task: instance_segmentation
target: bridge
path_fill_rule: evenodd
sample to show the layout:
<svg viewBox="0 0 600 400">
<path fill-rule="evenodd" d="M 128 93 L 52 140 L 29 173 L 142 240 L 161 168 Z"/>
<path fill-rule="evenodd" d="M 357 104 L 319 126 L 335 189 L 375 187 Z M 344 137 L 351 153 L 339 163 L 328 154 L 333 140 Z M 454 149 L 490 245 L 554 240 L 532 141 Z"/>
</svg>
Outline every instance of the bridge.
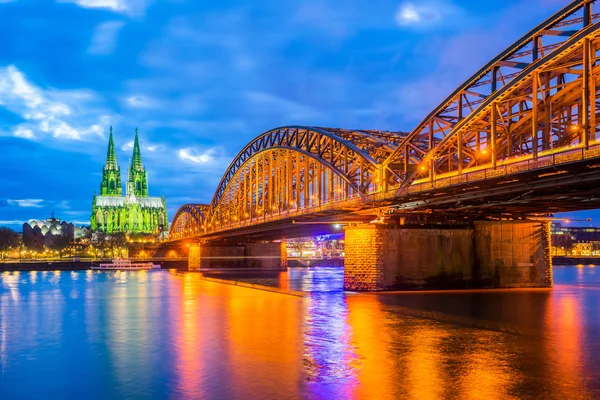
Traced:
<svg viewBox="0 0 600 400">
<path fill-rule="evenodd" d="M 265 242 L 329 231 L 345 225 L 346 237 L 345 286 L 349 289 L 373 290 L 404 286 L 451 274 L 460 282 L 491 282 L 497 286 L 552 286 L 548 223 L 540 218 L 558 212 L 600 208 L 600 148 L 598 107 L 600 31 L 600 13 L 592 13 L 597 6 L 594 0 L 575 0 L 530 31 L 467 79 L 411 131 L 395 132 L 300 126 L 279 127 L 262 133 L 239 152 L 222 177 L 210 204 L 183 204 L 174 217 L 169 234 L 170 241 L 192 243 L 189 262 L 192 269 L 200 266 L 200 248 L 205 252 L 218 243 L 252 243 L 256 253 L 276 254 L 275 244 Z M 439 265 L 429 276 L 418 276 L 405 265 L 428 269 L 427 262 Z M 437 252 L 447 256 L 430 257 Z"/>
</svg>

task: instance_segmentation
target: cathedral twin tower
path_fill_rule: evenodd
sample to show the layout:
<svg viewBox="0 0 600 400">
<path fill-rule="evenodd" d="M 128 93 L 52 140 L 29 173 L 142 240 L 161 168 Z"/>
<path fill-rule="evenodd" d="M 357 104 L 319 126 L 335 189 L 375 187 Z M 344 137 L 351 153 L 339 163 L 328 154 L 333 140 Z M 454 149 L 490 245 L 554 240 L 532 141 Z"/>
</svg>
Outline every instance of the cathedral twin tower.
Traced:
<svg viewBox="0 0 600 400">
<path fill-rule="evenodd" d="M 93 231 L 100 231 L 108 233 L 118 232 L 156 234 L 168 231 L 168 221 L 164 196 L 160 197 L 148 197 L 148 189 L 147 174 L 142 162 L 137 129 L 136 130 L 132 156 L 128 171 L 128 176 L 125 195 L 122 194 L 121 174 L 117 161 L 113 138 L 112 126 L 110 128 L 109 141 L 106 162 L 103 170 L 100 188 L 100 195 L 94 194 L 91 219 L 91 226 Z"/>
</svg>

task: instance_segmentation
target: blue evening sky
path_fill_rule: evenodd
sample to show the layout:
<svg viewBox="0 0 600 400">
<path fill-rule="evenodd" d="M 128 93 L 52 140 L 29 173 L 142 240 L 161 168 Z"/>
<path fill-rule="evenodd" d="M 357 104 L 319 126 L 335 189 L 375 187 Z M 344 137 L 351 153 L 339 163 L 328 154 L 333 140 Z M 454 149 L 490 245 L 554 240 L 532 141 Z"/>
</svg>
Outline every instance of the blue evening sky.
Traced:
<svg viewBox="0 0 600 400">
<path fill-rule="evenodd" d="M 125 181 L 135 127 L 139 127 L 143 160 L 148 171 L 151 196 L 165 193 L 170 217 L 185 202 L 209 202 L 227 165 L 242 147 L 260 133 L 274 127 L 293 124 L 400 131 L 408 131 L 471 73 L 537 24 L 566 4 L 568 0 L 514 0 L 492 1 L 470 0 L 330 0 L 286 1 L 113 0 L 0 0 L 0 224 L 19 229 L 24 220 L 46 218 L 54 207 L 59 218 L 80 223 L 88 223 L 93 193 L 99 189 L 110 124 L 114 127 L 117 155 Z"/>
</svg>

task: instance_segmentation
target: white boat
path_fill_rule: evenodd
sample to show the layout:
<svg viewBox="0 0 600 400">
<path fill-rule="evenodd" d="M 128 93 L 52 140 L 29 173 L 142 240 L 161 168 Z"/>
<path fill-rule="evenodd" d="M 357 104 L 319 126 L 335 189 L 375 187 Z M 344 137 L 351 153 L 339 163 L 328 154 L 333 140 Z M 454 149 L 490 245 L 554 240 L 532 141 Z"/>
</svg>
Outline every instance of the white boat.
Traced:
<svg viewBox="0 0 600 400">
<path fill-rule="evenodd" d="M 131 260 L 123 259 L 116 259 L 109 263 L 101 263 L 97 265 L 93 265 L 89 268 L 96 270 L 141 270 L 156 269 L 160 269 L 160 265 L 154 264 L 151 262 L 131 262 Z"/>
</svg>

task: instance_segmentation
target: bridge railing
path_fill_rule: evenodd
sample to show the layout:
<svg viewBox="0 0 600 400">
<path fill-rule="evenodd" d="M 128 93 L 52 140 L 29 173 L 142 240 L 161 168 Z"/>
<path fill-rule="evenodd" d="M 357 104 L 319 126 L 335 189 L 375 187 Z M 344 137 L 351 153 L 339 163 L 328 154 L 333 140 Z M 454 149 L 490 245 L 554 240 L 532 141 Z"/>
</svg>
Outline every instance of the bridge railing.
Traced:
<svg viewBox="0 0 600 400">
<path fill-rule="evenodd" d="M 349 207 L 362 205 L 364 202 L 364 197 L 357 194 L 350 196 L 343 200 L 337 200 L 323 201 L 319 204 L 297 209 L 291 209 L 269 212 L 265 211 L 259 218 L 244 219 L 227 223 L 226 225 L 214 227 L 201 232 L 199 234 L 224 232 L 229 230 L 247 227 L 260 223 L 270 222 L 279 220 L 283 218 L 289 218 L 300 217 L 313 214 L 320 212 L 329 212 Z"/>
<path fill-rule="evenodd" d="M 495 168 L 489 165 L 463 170 L 462 174 L 455 173 L 436 176 L 432 180 L 428 178 L 417 180 L 405 190 L 404 194 L 413 194 L 450 186 L 473 183 L 501 177 L 508 177 L 516 174 L 553 167 L 596 158 L 600 158 L 600 143 L 596 143 L 586 148 L 580 145 L 557 150 L 549 150 L 542 153 L 535 159 L 530 156 L 526 156 L 498 161 L 498 164 Z"/>
</svg>

